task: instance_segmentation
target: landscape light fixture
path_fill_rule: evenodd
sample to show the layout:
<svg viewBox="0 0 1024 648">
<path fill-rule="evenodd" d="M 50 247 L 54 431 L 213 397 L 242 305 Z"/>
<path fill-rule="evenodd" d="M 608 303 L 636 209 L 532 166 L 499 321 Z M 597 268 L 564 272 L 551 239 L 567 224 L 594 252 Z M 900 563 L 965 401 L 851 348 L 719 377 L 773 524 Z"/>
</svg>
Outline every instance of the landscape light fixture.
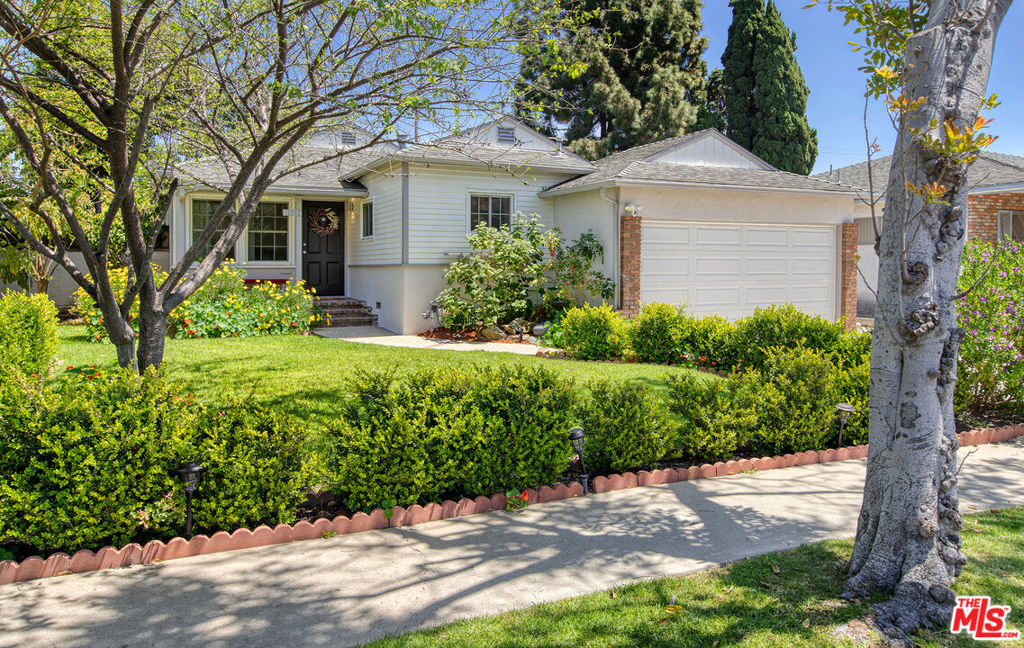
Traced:
<svg viewBox="0 0 1024 648">
<path fill-rule="evenodd" d="M 192 509 L 192 500 L 197 495 L 207 469 L 198 462 L 190 461 L 182 463 L 178 470 L 178 473 L 184 485 L 184 489 L 186 500 L 186 528 L 185 535 L 186 539 L 191 539 L 192 535 L 193 516 Z"/>
<path fill-rule="evenodd" d="M 842 448 L 842 441 L 844 428 L 852 413 L 856 412 L 856 408 L 852 405 L 848 403 L 839 403 L 835 405 L 835 409 L 840 412 L 840 429 L 838 443 L 838 447 Z"/>
<path fill-rule="evenodd" d="M 569 436 L 570 443 L 578 455 L 581 468 L 580 482 L 583 488 L 584 495 L 589 494 L 589 476 L 586 470 L 584 459 L 584 454 L 585 434 L 582 428 L 577 427 L 571 430 Z"/>
</svg>

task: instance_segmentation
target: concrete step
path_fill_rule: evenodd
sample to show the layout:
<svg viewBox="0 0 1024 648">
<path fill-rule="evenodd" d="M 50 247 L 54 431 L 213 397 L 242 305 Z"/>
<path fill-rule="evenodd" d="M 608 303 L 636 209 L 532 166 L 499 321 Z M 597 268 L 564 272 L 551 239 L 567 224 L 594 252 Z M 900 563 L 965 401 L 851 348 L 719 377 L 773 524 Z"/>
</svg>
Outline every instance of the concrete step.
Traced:
<svg viewBox="0 0 1024 648">
<path fill-rule="evenodd" d="M 368 314 L 366 315 L 351 315 L 331 316 L 329 326 L 334 327 L 359 326 L 376 325 L 378 320 L 377 314 Z"/>
</svg>

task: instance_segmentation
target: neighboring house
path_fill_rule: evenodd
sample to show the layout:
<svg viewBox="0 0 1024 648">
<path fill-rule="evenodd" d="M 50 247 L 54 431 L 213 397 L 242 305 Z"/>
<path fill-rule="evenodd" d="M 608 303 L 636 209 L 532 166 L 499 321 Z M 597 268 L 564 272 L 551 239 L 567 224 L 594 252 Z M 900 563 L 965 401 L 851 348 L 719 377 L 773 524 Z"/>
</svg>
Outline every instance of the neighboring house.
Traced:
<svg viewBox="0 0 1024 648">
<path fill-rule="evenodd" d="M 971 238 L 993 243 L 1005 238 L 1024 242 L 1024 157 L 983 151 L 968 172 L 968 183 L 971 188 L 968 199 L 968 223 L 967 234 Z M 889 156 L 871 161 L 871 182 L 866 162 L 818 174 L 816 178 L 830 181 L 857 188 L 856 220 L 858 235 L 858 314 L 867 317 L 874 315 L 876 305 L 875 288 L 877 283 L 878 259 L 874 246 L 876 226 L 872 223 L 870 205 L 872 197 L 876 200 L 875 213 L 881 218 L 885 191 L 889 178 L 891 160 Z M 869 185 L 874 187 L 873 193 L 868 190 Z"/>
<path fill-rule="evenodd" d="M 836 183 L 779 171 L 713 129 L 642 146 L 590 163 L 517 121 L 503 118 L 473 129 L 459 138 L 403 146 L 379 146 L 343 155 L 336 161 L 314 165 L 270 188 L 233 254 L 253 279 L 304 279 L 324 295 L 343 295 L 366 302 L 385 329 L 410 334 L 428 328 L 423 314 L 445 285 L 442 270 L 455 258 L 470 251 L 465 236 L 480 223 L 496 226 L 508 223 L 514 213 L 537 214 L 544 225 L 560 227 L 566 241 L 592 229 L 606 248 L 602 271 L 617 282 L 615 306 L 632 315 L 644 301 L 687 303 L 691 312 L 736 318 L 750 314 L 756 307 L 789 302 L 806 311 L 853 322 L 856 305 L 856 238 L 854 189 Z M 173 202 L 170 224 L 170 262 L 180 259 L 219 198 L 208 186 L 224 186 L 214 169 L 197 166 L 180 172 L 182 184 Z M 340 133 L 336 139 L 320 138 L 297 151 L 297 159 L 315 160 L 325 152 L 361 143 L 362 133 Z M 342 227 L 325 237 L 310 228 L 311 216 L 327 207 L 342 217 Z"/>
</svg>

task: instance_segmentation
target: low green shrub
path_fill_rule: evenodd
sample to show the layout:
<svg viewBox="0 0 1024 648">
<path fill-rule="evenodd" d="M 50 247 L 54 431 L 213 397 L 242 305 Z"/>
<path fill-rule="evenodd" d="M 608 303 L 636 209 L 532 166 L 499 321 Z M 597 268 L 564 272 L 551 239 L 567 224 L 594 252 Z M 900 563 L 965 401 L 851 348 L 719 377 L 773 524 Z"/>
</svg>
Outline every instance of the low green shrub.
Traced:
<svg viewBox="0 0 1024 648">
<path fill-rule="evenodd" d="M 610 306 L 603 304 L 599 306 L 585 305 L 581 307 L 568 309 L 561 319 L 563 349 L 572 356 L 584 360 L 605 360 L 619 358 L 626 348 L 629 324 Z"/>
<path fill-rule="evenodd" d="M 819 352 L 803 348 L 790 349 L 770 349 L 765 360 L 763 372 L 752 368 L 736 378 L 740 388 L 756 395 L 757 424 L 752 429 L 748 443 L 749 449 L 757 455 L 778 455 L 791 452 L 824 449 L 828 440 L 835 438 L 837 431 L 835 404 L 840 401 L 836 388 L 838 371 L 830 359 Z"/>
<path fill-rule="evenodd" d="M 959 305 L 959 322 L 965 333 L 959 356 L 958 378 L 955 389 L 955 403 L 958 410 L 967 409 L 979 412 L 989 409 L 999 409 L 1013 413 L 1024 413 L 1024 299 L 1024 245 L 1005 239 L 998 247 L 976 241 L 969 242 L 965 250 L 958 289 L 967 293 Z"/>
<path fill-rule="evenodd" d="M 736 359 L 730 342 L 736 326 L 724 317 L 715 315 L 703 316 L 695 316 L 684 313 L 677 320 L 675 345 L 681 361 L 692 366 L 699 366 L 730 370 L 735 365 Z"/>
<path fill-rule="evenodd" d="M 213 531 L 255 527 L 261 524 L 273 525 L 294 522 L 296 509 L 304 500 L 309 488 L 303 461 L 305 433 L 298 422 L 264 405 L 236 395 L 228 395 L 224 406 L 217 408 L 204 408 L 197 420 L 197 431 L 187 460 L 199 460 L 208 468 L 195 508 L 195 523 L 197 528 Z"/>
<path fill-rule="evenodd" d="M 679 420 L 678 432 L 673 444 L 682 455 L 701 461 L 716 461 L 729 458 L 747 442 L 750 429 L 756 425 L 757 417 L 755 402 L 749 393 L 738 389 L 738 384 L 733 380 L 708 380 L 687 374 L 677 374 L 668 377 L 669 409 Z"/>
<path fill-rule="evenodd" d="M 403 506 L 465 496 L 485 495 L 553 483 L 568 465 L 570 451 L 567 438 L 574 395 L 572 385 L 549 370 L 518 367 L 478 367 L 469 371 L 450 368 L 424 370 L 400 381 L 391 370 L 357 374 L 350 383 L 350 397 L 338 426 L 329 432 L 333 490 L 350 509 L 369 509 L 390 501 Z"/>
<path fill-rule="evenodd" d="M 25 374 L 48 375 L 55 360 L 58 346 L 57 329 L 57 310 L 52 301 L 44 294 L 27 295 L 9 290 L 0 296 L 0 366 L 8 367 Z"/>
<path fill-rule="evenodd" d="M 679 362 L 681 356 L 678 340 L 681 309 L 665 303 L 646 303 L 641 306 L 640 311 L 627 327 L 627 334 L 629 345 L 638 362 L 653 363 Z"/>
<path fill-rule="evenodd" d="M 729 354 L 735 358 L 736 366 L 760 369 L 764 367 L 769 349 L 778 347 L 791 349 L 799 346 L 830 353 L 835 351 L 844 332 L 843 323 L 804 313 L 791 304 L 785 304 L 756 309 L 753 314 L 738 321 L 729 339 Z"/>
<path fill-rule="evenodd" d="M 679 418 L 680 428 L 676 445 L 683 454 L 704 461 L 724 460 L 739 452 L 757 455 L 775 455 L 834 447 L 839 444 L 839 415 L 835 408 L 836 403 L 848 402 L 857 409 L 845 427 L 842 445 L 852 445 L 866 442 L 868 423 L 868 393 L 870 382 L 870 369 L 866 358 L 860 363 L 844 369 L 834 355 L 801 347 L 793 349 L 768 349 L 763 370 L 749 369 L 726 380 L 709 381 L 685 375 L 670 377 L 668 381 L 670 411 Z"/>
<path fill-rule="evenodd" d="M 303 500 L 299 429 L 258 406 L 234 399 L 224 408 L 210 410 L 159 374 L 151 371 L 141 378 L 131 372 L 68 374 L 50 384 L 21 379 L 15 387 L 0 390 L 0 474 L 0 543 L 44 553 L 164 539 L 184 532 L 184 496 L 176 469 L 186 460 L 201 461 L 209 470 L 196 507 L 196 531 L 233 530 L 241 525 L 274 524 L 292 520 L 295 509 Z"/>
<path fill-rule="evenodd" d="M 586 434 L 584 456 L 587 468 L 594 473 L 621 472 L 652 466 L 665 455 L 674 432 L 672 423 L 658 399 L 653 396 L 649 387 L 642 382 L 594 381 L 589 386 L 590 397 L 577 403 L 576 418 Z"/>
</svg>

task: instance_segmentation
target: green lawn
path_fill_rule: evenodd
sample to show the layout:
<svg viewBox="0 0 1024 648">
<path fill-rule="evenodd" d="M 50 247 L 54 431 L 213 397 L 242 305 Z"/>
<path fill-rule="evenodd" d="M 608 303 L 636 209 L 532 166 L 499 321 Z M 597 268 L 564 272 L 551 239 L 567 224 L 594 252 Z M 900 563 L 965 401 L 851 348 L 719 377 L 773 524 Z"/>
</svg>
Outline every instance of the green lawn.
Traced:
<svg viewBox="0 0 1024 648">
<path fill-rule="evenodd" d="M 245 389 L 291 413 L 306 419 L 332 417 L 338 412 L 345 381 L 357 370 L 392 366 L 405 373 L 431 366 L 461 366 L 512 364 L 547 367 L 578 381 L 599 378 L 643 380 L 659 394 L 665 393 L 666 374 L 692 371 L 684 368 L 644 365 L 574 362 L 483 351 L 463 352 L 440 350 L 399 348 L 346 342 L 311 336 L 275 336 L 271 337 L 231 339 L 168 340 L 164 365 L 170 376 L 183 381 L 200 397 L 215 402 L 226 389 Z M 58 357 L 62 366 L 113 368 L 117 365 L 114 349 L 109 343 L 88 342 L 83 326 L 61 326 Z"/>
<path fill-rule="evenodd" d="M 679 578 L 667 578 L 485 618 L 452 624 L 428 631 L 409 634 L 371 644 L 375 648 L 449 648 L 487 646 L 494 648 L 613 647 L 675 648 L 682 647 L 724 648 L 733 646 L 790 648 L 851 645 L 829 637 L 834 627 L 867 614 L 870 602 L 849 604 L 840 599 L 844 568 L 853 543 L 847 540 L 808 545 L 795 550 L 748 559 L 724 567 Z M 1013 607 L 1007 624 L 1011 630 L 1024 628 L 1024 507 L 967 517 L 964 538 L 969 561 L 956 589 L 959 594 L 990 595 L 994 603 Z M 920 638 L 920 644 L 930 648 L 994 644 L 970 641 L 964 633 L 953 638 L 948 632 L 932 632 Z M 666 611 L 673 599 L 682 610 L 674 614 Z"/>
</svg>

